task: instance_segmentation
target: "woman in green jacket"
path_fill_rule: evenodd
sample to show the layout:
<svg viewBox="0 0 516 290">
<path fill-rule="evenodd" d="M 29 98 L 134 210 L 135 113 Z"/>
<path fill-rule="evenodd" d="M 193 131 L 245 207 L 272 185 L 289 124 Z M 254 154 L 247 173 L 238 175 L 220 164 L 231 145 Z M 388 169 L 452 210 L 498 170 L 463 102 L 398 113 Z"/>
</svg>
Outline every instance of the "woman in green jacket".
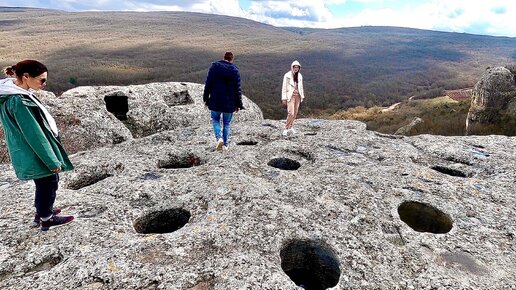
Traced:
<svg viewBox="0 0 516 290">
<path fill-rule="evenodd" d="M 4 69 L 6 76 L 15 76 L 15 78 L 8 78 L 0 80 L 0 118 L 4 131 L 5 139 L 13 167 L 18 178 L 22 180 L 35 180 L 35 201 L 36 213 L 34 221 L 35 226 L 41 225 L 41 230 L 46 231 L 52 226 L 62 225 L 70 222 L 75 218 L 71 216 L 58 216 L 61 210 L 53 207 L 58 187 L 59 178 L 58 173 L 64 171 L 72 170 L 73 167 L 60 141 L 55 120 L 36 96 L 32 92 L 45 88 L 47 81 L 48 71 L 45 65 L 35 60 L 25 60 Z"/>
</svg>

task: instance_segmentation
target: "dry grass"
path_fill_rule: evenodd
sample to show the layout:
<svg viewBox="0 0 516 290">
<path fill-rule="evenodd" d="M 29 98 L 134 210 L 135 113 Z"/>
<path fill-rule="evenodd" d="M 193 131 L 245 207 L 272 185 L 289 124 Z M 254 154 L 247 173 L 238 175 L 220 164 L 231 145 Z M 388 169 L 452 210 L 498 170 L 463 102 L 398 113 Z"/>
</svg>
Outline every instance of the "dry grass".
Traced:
<svg viewBox="0 0 516 290">
<path fill-rule="evenodd" d="M 462 101 L 458 102 L 447 97 L 441 97 L 432 99 L 408 101 L 400 103 L 394 110 L 386 111 L 379 107 L 369 108 L 355 108 L 339 112 L 329 117 L 332 119 L 350 119 L 362 121 L 367 124 L 368 129 L 389 134 L 394 134 L 396 130 L 410 123 L 414 117 L 420 117 L 425 121 L 418 126 L 417 134 L 452 135 L 465 135 L 465 123 L 470 104 L 469 100 Z"/>
</svg>

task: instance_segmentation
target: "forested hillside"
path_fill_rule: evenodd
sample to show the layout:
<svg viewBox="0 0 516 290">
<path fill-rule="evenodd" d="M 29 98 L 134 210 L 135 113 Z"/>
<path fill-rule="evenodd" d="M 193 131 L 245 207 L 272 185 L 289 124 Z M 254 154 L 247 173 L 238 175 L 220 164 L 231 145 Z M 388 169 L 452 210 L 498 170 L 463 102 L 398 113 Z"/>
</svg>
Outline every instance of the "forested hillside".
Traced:
<svg viewBox="0 0 516 290">
<path fill-rule="evenodd" d="M 208 67 L 227 50 L 233 50 L 236 56 L 235 62 L 241 69 L 244 93 L 261 107 L 266 118 L 283 118 L 286 110 L 280 105 L 280 93 L 282 77 L 294 59 L 300 60 L 305 83 L 306 99 L 301 110 L 302 116 L 318 116 L 332 114 L 338 110 L 358 106 L 384 106 L 406 99 L 411 96 L 438 96 L 445 89 L 472 87 L 486 68 L 516 62 L 516 38 L 494 37 L 390 27 L 368 27 L 333 29 L 280 28 L 234 17 L 181 12 L 81 12 L 77 13 L 38 9 L 0 8 L 0 66 L 11 65 L 22 59 L 33 58 L 48 64 L 50 71 L 48 89 L 58 94 L 75 86 L 90 85 L 122 85 L 169 81 L 204 82 Z"/>
</svg>

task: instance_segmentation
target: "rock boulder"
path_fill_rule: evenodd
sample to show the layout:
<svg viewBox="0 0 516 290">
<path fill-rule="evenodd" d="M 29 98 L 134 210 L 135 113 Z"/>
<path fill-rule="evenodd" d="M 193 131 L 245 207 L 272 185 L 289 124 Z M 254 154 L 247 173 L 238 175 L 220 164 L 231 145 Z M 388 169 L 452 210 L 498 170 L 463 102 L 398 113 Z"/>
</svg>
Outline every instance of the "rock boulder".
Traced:
<svg viewBox="0 0 516 290">
<path fill-rule="evenodd" d="M 416 135 L 418 132 L 418 128 L 423 122 L 424 124 L 424 120 L 418 117 L 415 117 L 410 123 L 398 129 L 395 133 L 395 135 L 405 135 L 407 136 L 412 135 Z"/>
<path fill-rule="evenodd" d="M 495 67 L 487 70 L 474 88 L 471 106 L 466 121 L 466 130 L 468 135 L 504 134 L 512 136 L 516 135 L 516 70 L 512 71 L 504 67 Z"/>
<path fill-rule="evenodd" d="M 191 126 L 200 126 L 210 122 L 209 111 L 204 105 L 202 98 L 204 86 L 200 84 L 172 82 L 168 83 L 153 83 L 144 85 L 116 86 L 78 87 L 63 93 L 59 98 L 48 92 L 41 92 L 40 96 L 55 117 L 61 130 L 61 136 L 65 146 L 70 152 L 74 152 L 116 144 L 167 130 Z M 235 121 L 258 120 L 264 119 L 262 113 L 258 106 L 244 96 L 243 100 L 245 109 L 235 115 Z"/>
</svg>

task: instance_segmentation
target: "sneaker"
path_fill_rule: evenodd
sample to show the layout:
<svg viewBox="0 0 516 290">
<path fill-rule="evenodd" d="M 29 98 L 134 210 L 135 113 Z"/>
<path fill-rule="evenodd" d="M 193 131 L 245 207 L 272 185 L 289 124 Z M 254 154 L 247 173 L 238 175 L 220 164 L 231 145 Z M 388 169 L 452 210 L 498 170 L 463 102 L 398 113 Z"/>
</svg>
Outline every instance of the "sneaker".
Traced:
<svg viewBox="0 0 516 290">
<path fill-rule="evenodd" d="M 291 134 L 296 134 L 297 132 L 297 131 L 293 129 L 295 128 L 291 128 L 290 131 Z"/>
<path fill-rule="evenodd" d="M 45 221 L 41 221 L 41 230 L 44 231 L 48 231 L 50 227 L 55 226 L 53 227 L 58 226 L 66 224 L 74 220 L 74 216 L 52 216 L 49 220 Z"/>
<path fill-rule="evenodd" d="M 224 152 L 225 151 L 229 150 L 229 146 L 224 145 L 223 148 Z"/>
<path fill-rule="evenodd" d="M 282 135 L 286 137 L 287 135 L 288 137 L 289 129 L 285 129 L 285 131 L 284 129 Z"/>
<path fill-rule="evenodd" d="M 40 216 L 36 213 L 34 217 L 33 224 L 32 222 L 32 227 L 36 228 L 40 226 L 41 225 L 41 221 Z M 57 215 L 62 212 L 60 208 L 54 208 L 53 211 L 53 215 Z"/>
<path fill-rule="evenodd" d="M 222 138 L 219 138 L 216 145 L 216 151 L 222 151 L 224 143 L 224 142 Z"/>
</svg>

